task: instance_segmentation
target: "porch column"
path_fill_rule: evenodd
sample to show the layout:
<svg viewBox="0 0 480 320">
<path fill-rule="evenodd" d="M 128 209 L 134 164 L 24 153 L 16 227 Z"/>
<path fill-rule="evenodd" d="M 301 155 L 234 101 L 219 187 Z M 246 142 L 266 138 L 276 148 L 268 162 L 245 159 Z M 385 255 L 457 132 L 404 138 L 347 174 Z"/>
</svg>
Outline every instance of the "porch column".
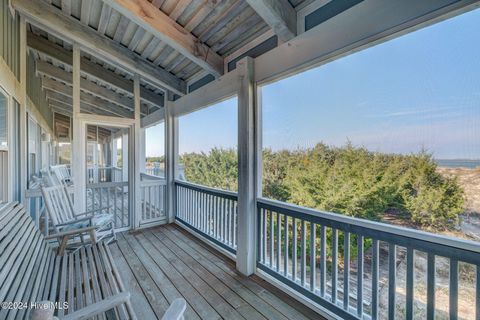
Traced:
<svg viewBox="0 0 480 320">
<path fill-rule="evenodd" d="M 73 77 L 72 81 L 73 85 L 72 97 L 73 103 L 73 127 L 72 160 L 72 166 L 74 186 L 74 204 L 76 212 L 82 212 L 86 211 L 86 159 L 85 155 L 86 143 L 85 138 L 86 129 L 80 118 L 80 48 L 78 44 L 74 43 L 73 48 Z"/>
<path fill-rule="evenodd" d="M 123 181 L 130 181 L 129 176 L 129 152 L 131 148 L 130 144 L 129 143 L 129 136 L 128 131 L 124 131 L 124 129 L 122 129 L 122 177 Z M 134 133 L 132 131 L 131 134 L 133 138 Z"/>
<path fill-rule="evenodd" d="M 139 157 L 140 155 L 139 162 L 139 167 L 140 173 L 145 173 L 146 169 L 146 129 L 144 128 L 140 128 L 139 139 Z"/>
<path fill-rule="evenodd" d="M 111 147 L 111 152 L 110 157 L 111 155 L 110 163 L 112 167 L 117 167 L 117 144 L 115 138 L 115 136 L 112 132 L 111 137 L 111 143 L 110 141 Z"/>
<path fill-rule="evenodd" d="M 175 202 L 175 187 L 174 182 L 178 175 L 178 117 L 173 115 L 173 104 L 172 99 L 166 99 L 165 104 L 165 172 L 167 187 L 167 214 L 169 223 L 173 223 L 175 220 L 176 211 Z"/>
<path fill-rule="evenodd" d="M 237 62 L 237 67 L 240 77 L 240 90 L 238 96 L 238 238 L 236 267 L 243 275 L 250 275 L 254 273 L 256 267 L 255 252 L 255 222 L 256 174 L 255 170 L 256 160 L 255 115 L 256 109 L 253 72 L 254 74 L 254 63 L 252 58 L 247 57 Z"/>
<path fill-rule="evenodd" d="M 141 105 L 140 96 L 140 77 L 137 73 L 134 76 L 134 114 L 135 120 L 134 124 L 132 141 L 131 146 L 131 151 L 133 151 L 133 154 L 131 158 L 132 162 L 129 167 L 131 174 L 131 180 L 133 177 L 134 197 L 134 204 L 132 214 L 133 214 L 134 228 L 140 228 L 140 219 L 141 205 L 140 200 L 141 196 L 140 183 L 141 179 L 140 174 L 140 147 L 141 139 L 140 137 L 141 133 L 140 110 Z"/>
</svg>

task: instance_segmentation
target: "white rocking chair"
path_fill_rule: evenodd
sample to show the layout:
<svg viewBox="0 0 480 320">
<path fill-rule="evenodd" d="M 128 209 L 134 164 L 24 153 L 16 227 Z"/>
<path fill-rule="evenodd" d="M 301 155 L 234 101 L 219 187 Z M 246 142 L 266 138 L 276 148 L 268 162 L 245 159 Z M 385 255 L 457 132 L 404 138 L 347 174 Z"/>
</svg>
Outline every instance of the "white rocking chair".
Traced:
<svg viewBox="0 0 480 320">
<path fill-rule="evenodd" d="M 64 186 L 60 186 L 44 187 L 41 188 L 43 197 L 45 202 L 45 206 L 56 232 L 60 233 L 73 230 L 94 227 L 94 232 L 89 234 L 93 243 L 105 239 L 109 243 L 116 240 L 114 225 L 114 219 L 113 214 L 101 212 L 108 211 L 109 208 L 100 208 L 78 214 L 74 212 L 73 204 Z M 85 234 L 80 234 L 80 243 L 71 243 L 69 248 L 76 250 L 81 246 L 86 244 L 84 240 Z M 65 251 L 67 244 L 60 244 L 59 252 Z"/>
</svg>

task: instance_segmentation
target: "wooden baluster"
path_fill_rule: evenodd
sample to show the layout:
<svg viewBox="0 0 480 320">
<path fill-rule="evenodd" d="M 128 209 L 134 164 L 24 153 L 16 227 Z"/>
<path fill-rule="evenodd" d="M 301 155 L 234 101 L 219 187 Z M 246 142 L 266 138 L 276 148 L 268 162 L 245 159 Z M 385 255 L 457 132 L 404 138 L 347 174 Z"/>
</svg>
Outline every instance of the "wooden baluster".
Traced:
<svg viewBox="0 0 480 320">
<path fill-rule="evenodd" d="M 222 207 L 222 221 L 223 227 L 222 242 L 226 244 L 227 242 L 227 223 L 226 225 L 227 219 L 227 199 L 224 198 L 223 200 Z"/>
<path fill-rule="evenodd" d="M 261 210 L 262 214 L 262 259 L 262 263 L 265 264 L 266 264 L 267 252 L 267 217 L 266 210 L 264 209 Z"/>
<path fill-rule="evenodd" d="M 388 303 L 388 316 L 389 320 L 395 320 L 396 294 L 396 247 L 393 243 L 389 243 L 389 275 L 388 298 L 389 296 Z"/>
<path fill-rule="evenodd" d="M 338 230 L 332 228 L 332 293 L 331 295 L 332 303 L 336 305 L 337 303 L 337 294 L 338 266 Z"/>
<path fill-rule="evenodd" d="M 325 297 L 326 277 L 326 229 L 324 225 L 321 225 L 320 230 L 320 267 L 319 265 L 320 272 L 320 293 L 321 297 Z"/>
<path fill-rule="evenodd" d="M 305 286 L 306 270 L 306 224 L 305 220 L 302 220 L 301 223 L 301 284 L 303 288 Z"/>
<path fill-rule="evenodd" d="M 346 231 L 344 231 L 344 280 L 343 278 L 344 283 L 343 302 L 343 306 L 344 310 L 348 310 L 349 306 L 349 288 L 350 266 L 350 233 Z"/>
<path fill-rule="evenodd" d="M 274 220 L 273 215 L 274 215 L 273 211 L 269 210 L 270 216 L 269 222 L 270 224 L 270 232 L 269 236 L 270 246 L 270 257 L 269 255 L 270 268 L 273 269 L 274 246 Z"/>
<path fill-rule="evenodd" d="M 292 218 L 292 279 L 296 284 L 297 278 L 297 223 L 296 218 Z"/>
<path fill-rule="evenodd" d="M 226 202 L 226 218 L 227 230 L 226 244 L 230 246 L 231 246 L 231 217 L 230 219 L 231 211 L 230 212 L 231 204 L 231 199 L 228 199 Z"/>
<path fill-rule="evenodd" d="M 371 305 L 372 303 L 371 312 L 371 316 L 372 320 L 378 320 L 378 308 L 379 300 L 378 302 L 379 280 L 379 242 L 377 239 L 373 239 L 372 248 L 372 292 Z"/>
<path fill-rule="evenodd" d="M 413 296 L 414 290 L 414 251 L 412 247 L 408 247 L 407 252 L 406 283 L 406 320 L 413 320 L 413 302 L 414 294 Z"/>
<path fill-rule="evenodd" d="M 276 239 L 276 271 L 278 272 L 280 271 L 281 253 L 281 217 L 280 213 L 277 213 L 276 218 L 277 218 L 277 222 Z"/>
<path fill-rule="evenodd" d="M 310 225 L 310 290 L 315 293 L 316 281 L 316 224 L 311 222 Z"/>
<path fill-rule="evenodd" d="M 357 235 L 357 315 L 360 319 L 363 314 L 363 281 L 364 261 L 364 257 L 363 253 L 364 249 L 364 237 L 361 235 Z"/>
<path fill-rule="evenodd" d="M 287 277 L 288 275 L 288 271 L 289 253 L 288 247 L 289 245 L 289 217 L 286 215 L 284 215 L 284 276 Z"/>
<path fill-rule="evenodd" d="M 459 277 L 458 270 L 458 260 L 454 259 L 450 259 L 449 288 L 449 310 L 450 320 L 458 320 L 458 275 Z"/>
</svg>

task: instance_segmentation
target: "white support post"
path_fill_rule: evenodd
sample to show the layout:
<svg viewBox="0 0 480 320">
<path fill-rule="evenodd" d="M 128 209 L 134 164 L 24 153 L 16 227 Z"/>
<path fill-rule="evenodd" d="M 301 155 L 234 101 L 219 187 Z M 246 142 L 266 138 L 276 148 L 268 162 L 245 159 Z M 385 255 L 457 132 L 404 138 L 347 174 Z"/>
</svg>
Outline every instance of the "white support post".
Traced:
<svg viewBox="0 0 480 320">
<path fill-rule="evenodd" d="M 140 174 L 140 146 L 141 140 L 140 136 L 141 132 L 140 115 L 140 76 L 135 73 L 134 80 L 134 119 L 135 117 L 134 127 L 131 131 L 133 135 L 131 146 L 133 153 L 129 167 L 133 183 L 134 204 L 132 214 L 133 214 L 134 228 L 135 229 L 140 227 L 140 214 L 141 210 L 140 195 L 141 197 L 140 183 L 141 179 Z"/>
<path fill-rule="evenodd" d="M 122 177 L 123 181 L 132 181 L 129 177 L 129 165 L 130 161 L 129 156 L 129 151 L 131 147 L 129 143 L 129 131 L 123 128 L 122 133 Z M 130 134 L 132 135 L 135 133 L 131 132 Z"/>
<path fill-rule="evenodd" d="M 26 107 L 27 95 L 26 91 L 27 71 L 27 40 L 26 23 L 25 19 L 22 15 L 20 18 L 20 62 L 20 74 L 21 96 L 19 116 L 20 116 L 20 134 L 19 138 L 20 144 L 20 188 L 21 192 L 20 201 L 25 204 L 25 191 L 27 187 L 27 142 L 26 125 L 27 127 L 26 118 Z"/>
<path fill-rule="evenodd" d="M 256 193 L 256 160 L 255 115 L 256 109 L 254 85 L 254 63 L 252 58 L 246 57 L 237 63 L 241 82 L 238 97 L 238 207 L 238 240 L 236 266 L 240 273 L 248 276 L 254 273 L 256 265 L 255 256 L 255 236 L 256 232 L 255 227 L 256 206 L 255 201 Z"/>
<path fill-rule="evenodd" d="M 145 173 L 146 171 L 146 129 L 144 128 L 140 128 L 139 139 L 139 157 L 140 155 L 139 162 L 139 167 L 140 173 Z"/>
<path fill-rule="evenodd" d="M 73 103 L 73 133 L 72 156 L 72 163 L 74 186 L 74 204 L 76 212 L 82 212 L 86 211 L 86 155 L 86 130 L 85 125 L 80 118 L 80 69 L 80 48 L 78 44 L 73 44 L 73 77 L 72 81 L 73 85 L 72 97 Z"/>
<path fill-rule="evenodd" d="M 118 162 L 117 155 L 117 145 L 114 134 L 112 132 L 111 137 L 111 146 L 112 144 L 111 151 L 111 162 L 110 162 L 112 167 L 117 167 L 117 160 Z"/>
<path fill-rule="evenodd" d="M 176 197 L 175 192 L 175 187 L 174 183 L 176 178 L 178 178 L 178 117 L 173 115 L 173 102 L 168 99 L 165 103 L 165 165 L 166 171 L 165 171 L 167 186 L 167 206 L 168 222 L 172 224 L 175 220 L 176 211 L 175 202 Z"/>
</svg>

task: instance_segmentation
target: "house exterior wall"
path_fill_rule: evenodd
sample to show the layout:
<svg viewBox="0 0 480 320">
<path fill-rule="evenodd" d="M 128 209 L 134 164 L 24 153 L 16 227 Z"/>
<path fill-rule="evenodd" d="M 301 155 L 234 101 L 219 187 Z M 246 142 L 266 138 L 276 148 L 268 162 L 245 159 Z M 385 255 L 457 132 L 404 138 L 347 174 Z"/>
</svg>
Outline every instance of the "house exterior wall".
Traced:
<svg viewBox="0 0 480 320">
<path fill-rule="evenodd" d="M 20 21 L 18 14 L 12 15 L 8 5 L 8 0 L 0 0 L 0 55 L 15 76 L 17 80 L 19 80 L 20 74 L 19 44 L 20 40 Z"/>
</svg>

